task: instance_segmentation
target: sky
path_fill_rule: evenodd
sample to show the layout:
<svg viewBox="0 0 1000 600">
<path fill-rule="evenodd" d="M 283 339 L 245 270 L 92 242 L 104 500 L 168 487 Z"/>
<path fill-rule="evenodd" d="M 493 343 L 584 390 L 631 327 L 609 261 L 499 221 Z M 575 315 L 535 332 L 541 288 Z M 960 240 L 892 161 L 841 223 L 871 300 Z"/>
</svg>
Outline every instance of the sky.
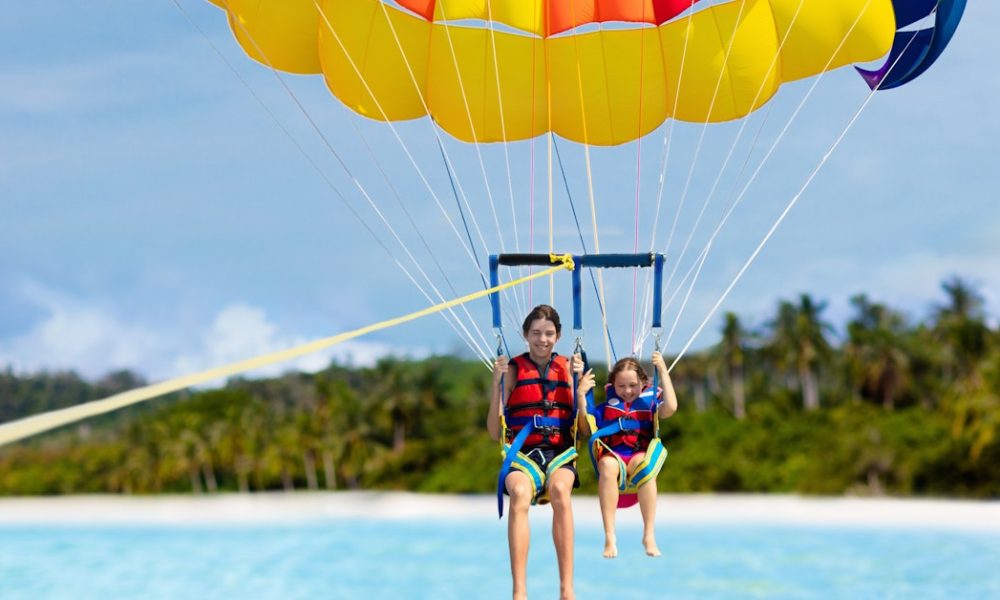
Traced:
<svg viewBox="0 0 1000 600">
<path fill-rule="evenodd" d="M 475 146 L 444 138 L 440 149 L 431 123 L 425 119 L 388 126 L 359 117 L 335 101 L 317 76 L 277 76 L 239 51 L 222 12 L 207 2 L 96 0 L 85 3 L 6 3 L 0 21 L 0 363 L 20 372 L 72 369 L 90 378 L 127 367 L 157 381 L 351 330 L 484 288 L 478 269 L 489 253 L 548 249 L 548 140 Z M 717 342 L 721 313 L 733 311 L 750 327 L 765 324 L 779 302 L 807 293 L 828 304 L 823 316 L 840 331 L 851 315 L 850 298 L 860 292 L 903 311 L 916 322 L 945 300 L 940 283 L 961 276 L 983 294 L 991 320 L 1000 314 L 1000 204 L 997 193 L 1000 81 L 995 64 L 1000 3 L 972 0 L 952 45 L 926 75 L 899 89 L 873 95 L 851 68 L 785 86 L 771 103 L 744 121 L 709 127 L 669 122 L 637 143 L 589 150 L 601 251 L 633 252 L 639 197 L 639 252 L 653 248 L 668 255 L 664 340 L 667 353 Z M 487 302 L 478 300 L 461 313 L 462 326 L 429 316 L 257 374 L 324 367 L 332 358 L 364 366 L 387 354 L 416 357 L 444 351 L 483 356 L 496 351 Z M 567 184 L 557 167 L 552 175 L 555 249 L 582 252 L 573 207 L 590 251 L 594 246 L 584 146 L 558 140 Z M 604 280 L 610 335 L 618 355 L 627 354 L 643 324 L 644 273 L 638 275 L 638 301 L 633 299 L 633 272 L 607 272 Z M 570 351 L 570 277 L 559 277 L 553 298 L 545 282 L 504 297 L 506 335 L 512 353 L 524 347 L 516 338 L 520 317 L 534 303 L 554 301 L 567 325 L 560 351 Z M 798 201 L 711 319 L 711 310 L 784 208 L 801 191 Z M 595 293 L 587 289 L 584 342 L 601 356 L 605 355 Z M 692 267 L 725 209 L 739 199 L 699 271 Z M 469 206 L 460 214 L 442 154 L 453 163 L 458 194 Z M 369 195 L 406 248 L 400 247 L 364 199 Z M 466 240 L 462 216 L 469 222 L 471 246 Z M 505 280 L 527 273 L 503 272 Z"/>
</svg>

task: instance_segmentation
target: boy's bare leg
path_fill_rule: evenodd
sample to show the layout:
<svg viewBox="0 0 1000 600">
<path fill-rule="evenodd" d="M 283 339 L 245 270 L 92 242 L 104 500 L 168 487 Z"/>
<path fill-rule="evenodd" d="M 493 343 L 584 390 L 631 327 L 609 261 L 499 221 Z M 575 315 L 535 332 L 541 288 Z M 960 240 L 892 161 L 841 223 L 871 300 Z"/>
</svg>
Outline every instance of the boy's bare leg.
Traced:
<svg viewBox="0 0 1000 600">
<path fill-rule="evenodd" d="M 605 545 L 603 553 L 604 558 L 615 558 L 618 554 L 616 541 L 615 520 L 619 495 L 618 481 L 620 474 L 619 464 L 614 456 L 603 456 L 598 463 L 599 480 L 598 485 L 599 501 L 605 536 Z"/>
<path fill-rule="evenodd" d="M 571 499 L 571 494 L 576 475 L 569 469 L 558 468 L 552 474 L 548 483 L 548 494 L 553 510 L 553 520 L 552 531 L 558 565 L 560 580 L 560 600 L 573 600 L 575 596 L 573 585 L 574 552 L 574 523 Z"/>
<path fill-rule="evenodd" d="M 532 488 L 528 476 L 519 471 L 511 471 L 505 479 L 505 486 L 510 498 L 508 516 L 508 539 L 512 580 L 513 581 L 512 596 L 514 600 L 526 600 L 527 596 L 526 577 L 526 571 L 530 537 L 528 513 L 532 498 Z"/>
</svg>

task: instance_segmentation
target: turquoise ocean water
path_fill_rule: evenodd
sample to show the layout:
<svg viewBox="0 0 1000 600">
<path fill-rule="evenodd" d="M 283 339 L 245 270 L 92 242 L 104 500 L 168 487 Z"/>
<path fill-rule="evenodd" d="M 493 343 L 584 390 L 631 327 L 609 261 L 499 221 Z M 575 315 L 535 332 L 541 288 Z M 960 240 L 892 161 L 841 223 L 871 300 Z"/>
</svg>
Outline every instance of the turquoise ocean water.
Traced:
<svg viewBox="0 0 1000 600">
<path fill-rule="evenodd" d="M 367 600 L 387 598 L 509 598 L 506 521 L 484 520 L 329 520 L 278 526 L 0 526 L 0 595 L 1 599 L 89 598 L 357 598 Z M 601 559 L 602 535 L 597 523 L 577 523 L 576 588 L 580 598 L 1000 598 L 1000 535 L 928 530 L 757 526 L 662 526 L 657 534 L 664 556 L 653 559 L 642 554 L 637 524 L 619 527 L 619 559 Z M 557 598 L 558 587 L 549 524 L 544 519 L 532 521 L 532 545 L 529 563 L 529 593 L 531 598 Z"/>
</svg>

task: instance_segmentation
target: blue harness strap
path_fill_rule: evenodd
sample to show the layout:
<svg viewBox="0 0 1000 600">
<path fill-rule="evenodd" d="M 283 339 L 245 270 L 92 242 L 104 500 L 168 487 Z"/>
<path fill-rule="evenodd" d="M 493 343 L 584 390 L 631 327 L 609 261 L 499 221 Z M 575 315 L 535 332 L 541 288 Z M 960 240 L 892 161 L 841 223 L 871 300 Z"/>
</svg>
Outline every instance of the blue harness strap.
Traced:
<svg viewBox="0 0 1000 600">
<path fill-rule="evenodd" d="M 514 417 L 509 420 L 509 425 L 515 426 L 524 425 L 506 450 L 504 459 L 498 476 L 497 487 L 498 514 L 501 519 L 503 515 L 503 496 L 505 479 L 510 472 L 513 464 L 518 458 L 525 441 L 536 428 L 550 427 L 559 428 L 565 427 L 568 422 L 571 426 L 572 421 L 553 417 L 536 416 L 530 417 Z"/>
</svg>

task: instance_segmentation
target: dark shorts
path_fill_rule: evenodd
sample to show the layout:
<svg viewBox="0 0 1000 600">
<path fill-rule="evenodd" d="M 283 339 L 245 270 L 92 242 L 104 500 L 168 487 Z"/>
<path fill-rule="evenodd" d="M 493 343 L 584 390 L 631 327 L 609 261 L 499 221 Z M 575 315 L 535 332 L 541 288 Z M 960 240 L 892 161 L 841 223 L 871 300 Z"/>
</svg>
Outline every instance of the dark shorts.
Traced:
<svg viewBox="0 0 1000 600">
<path fill-rule="evenodd" d="M 540 467 L 542 471 L 546 471 L 548 464 L 557 456 L 567 449 L 556 449 L 549 447 L 539 447 L 530 448 L 522 448 L 520 452 L 527 456 Z M 580 484 L 579 475 L 574 461 L 561 466 L 560 469 L 569 469 L 574 475 L 574 488 L 579 488 Z M 504 485 L 504 495 L 508 494 Z"/>
</svg>

